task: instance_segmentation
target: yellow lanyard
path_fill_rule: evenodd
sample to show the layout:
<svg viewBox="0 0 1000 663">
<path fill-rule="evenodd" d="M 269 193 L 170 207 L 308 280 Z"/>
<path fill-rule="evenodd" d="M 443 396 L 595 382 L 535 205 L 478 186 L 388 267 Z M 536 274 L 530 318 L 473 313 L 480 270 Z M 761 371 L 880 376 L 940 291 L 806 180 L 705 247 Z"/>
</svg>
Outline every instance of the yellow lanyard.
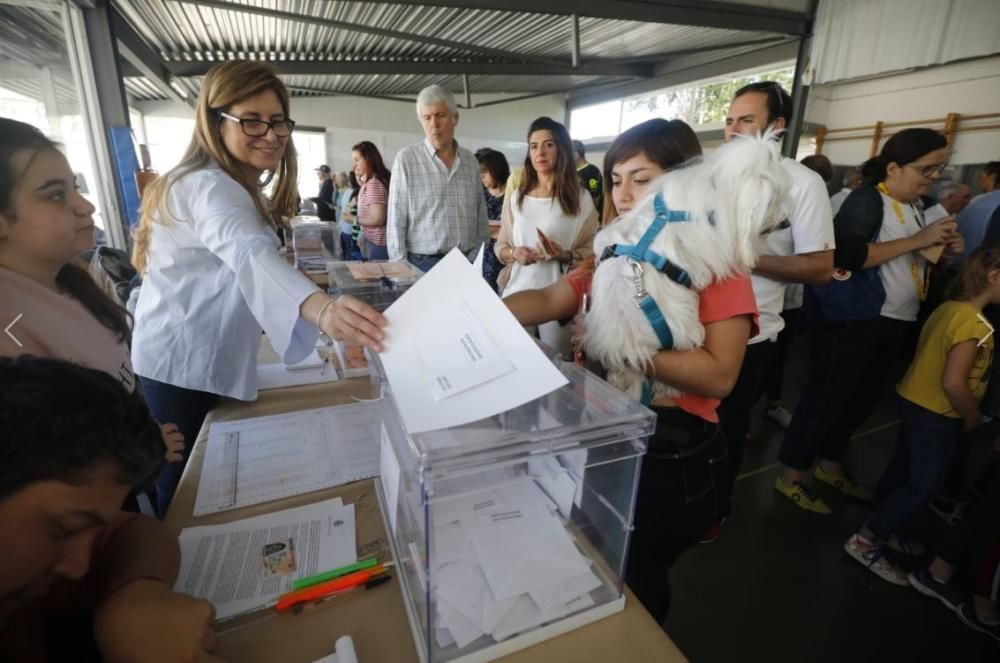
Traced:
<svg viewBox="0 0 1000 663">
<path fill-rule="evenodd" d="M 916 287 L 916 290 L 919 301 L 924 302 L 927 296 L 929 276 L 929 271 L 926 266 L 921 270 L 917 252 L 912 252 L 911 274 Z M 889 198 L 894 212 L 900 224 L 905 225 L 906 220 L 900 204 L 889 192 L 884 182 L 880 182 L 877 186 L 878 190 Z M 911 208 L 914 212 L 916 220 L 918 226 L 923 227 L 921 220 L 921 214 L 917 208 L 911 204 Z"/>
</svg>

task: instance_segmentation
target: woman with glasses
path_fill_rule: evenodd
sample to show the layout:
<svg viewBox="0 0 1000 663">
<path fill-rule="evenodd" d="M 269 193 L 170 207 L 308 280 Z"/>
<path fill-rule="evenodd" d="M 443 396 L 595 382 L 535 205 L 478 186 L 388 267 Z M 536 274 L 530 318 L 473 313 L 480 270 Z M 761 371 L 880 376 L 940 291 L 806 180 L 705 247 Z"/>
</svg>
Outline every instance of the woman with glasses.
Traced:
<svg viewBox="0 0 1000 663">
<path fill-rule="evenodd" d="M 836 248 L 834 277 L 827 285 L 806 287 L 806 311 L 812 326 L 810 337 L 811 367 L 808 379 L 778 455 L 784 467 L 777 489 L 806 510 L 829 515 L 831 509 L 805 484 L 805 475 L 817 457 L 816 476 L 835 477 L 853 483 L 852 494 L 861 499 L 871 499 L 843 469 L 842 462 L 851 436 L 873 411 L 906 338 L 913 332 L 920 305 L 927 295 L 929 256 L 934 260 L 960 254 L 964 245 L 951 218 L 925 225 L 919 198 L 939 177 L 949 156 L 945 137 L 932 129 L 918 128 L 900 131 L 887 141 L 880 154 L 863 165 L 864 183 L 847 197 L 835 219 Z"/>
<path fill-rule="evenodd" d="M 133 262 L 145 279 L 135 312 L 132 361 L 156 420 L 176 422 L 188 444 L 184 462 L 206 415 L 220 396 L 253 401 L 257 394 L 257 353 L 262 329 L 285 363 L 296 363 L 314 351 L 319 330 L 378 350 L 385 319 L 370 307 L 349 295 L 333 300 L 279 256 L 276 228 L 281 217 L 293 215 L 299 201 L 296 189 L 296 155 L 291 136 L 295 123 L 290 117 L 288 92 L 271 67 L 261 62 L 231 61 L 213 67 L 204 78 L 197 103 L 194 135 L 180 163 L 146 190 L 141 221 L 135 235 Z M 160 477 L 157 488 L 161 515 L 167 509 L 184 464 L 174 463 Z M 270 184 L 270 199 L 262 192 Z"/>
</svg>

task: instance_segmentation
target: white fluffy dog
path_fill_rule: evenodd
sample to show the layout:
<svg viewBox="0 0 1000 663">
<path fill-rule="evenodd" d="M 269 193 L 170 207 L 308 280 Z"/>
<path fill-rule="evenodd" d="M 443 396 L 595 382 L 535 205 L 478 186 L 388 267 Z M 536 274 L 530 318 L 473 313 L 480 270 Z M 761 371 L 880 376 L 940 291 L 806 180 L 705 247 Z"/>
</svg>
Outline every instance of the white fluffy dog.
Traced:
<svg viewBox="0 0 1000 663">
<path fill-rule="evenodd" d="M 789 188 L 774 131 L 754 137 L 739 136 L 704 158 L 665 173 L 653 183 L 650 193 L 632 210 L 609 225 L 596 235 L 594 249 L 600 259 L 592 283 L 592 306 L 586 318 L 585 348 L 588 356 L 601 362 L 608 369 L 610 382 L 636 400 L 679 393 L 657 381 L 651 393 L 643 369 L 657 351 L 666 346 L 685 351 L 704 343 L 704 329 L 699 320 L 699 292 L 715 280 L 750 271 L 756 262 L 763 236 L 782 221 L 780 203 Z M 662 230 L 648 232 L 659 214 Z M 664 258 L 669 261 L 662 272 L 656 263 Z"/>
</svg>

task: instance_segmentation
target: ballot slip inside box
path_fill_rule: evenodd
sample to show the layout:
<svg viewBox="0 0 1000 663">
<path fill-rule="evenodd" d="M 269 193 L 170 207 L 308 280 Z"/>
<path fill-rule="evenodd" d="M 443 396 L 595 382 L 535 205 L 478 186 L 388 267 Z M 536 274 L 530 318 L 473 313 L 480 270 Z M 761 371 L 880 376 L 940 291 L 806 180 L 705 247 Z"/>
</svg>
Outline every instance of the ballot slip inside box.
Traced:
<svg viewBox="0 0 1000 663">
<path fill-rule="evenodd" d="M 423 276 L 423 272 L 406 261 L 329 261 L 326 266 L 330 280 L 328 292 L 334 296 L 351 295 L 360 299 L 380 311 L 384 311 L 410 287 Z"/>
</svg>

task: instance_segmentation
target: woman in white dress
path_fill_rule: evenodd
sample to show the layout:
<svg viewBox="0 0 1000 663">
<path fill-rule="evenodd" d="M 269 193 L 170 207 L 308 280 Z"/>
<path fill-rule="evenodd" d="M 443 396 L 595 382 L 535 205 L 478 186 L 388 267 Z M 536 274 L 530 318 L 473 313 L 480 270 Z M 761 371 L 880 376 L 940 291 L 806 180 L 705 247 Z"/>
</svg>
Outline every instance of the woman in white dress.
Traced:
<svg viewBox="0 0 1000 663">
<path fill-rule="evenodd" d="M 599 226 L 599 216 L 590 196 L 583 188 L 575 171 L 573 146 L 565 126 L 547 117 L 540 117 L 531 124 L 528 134 L 528 152 L 524 165 L 524 173 L 518 189 L 504 200 L 501 228 L 495 247 L 496 256 L 506 266 L 497 280 L 505 296 L 525 290 L 545 288 L 559 280 L 567 267 L 592 255 L 593 238 Z M 566 357 L 570 352 L 570 333 L 567 326 L 556 321 L 538 326 L 538 337 Z"/>
<path fill-rule="evenodd" d="M 296 162 L 287 90 L 270 66 L 262 62 L 230 61 L 213 67 L 204 79 L 197 103 L 194 135 L 179 165 L 154 182 L 145 193 L 143 214 L 135 238 L 133 262 L 144 278 L 135 313 L 132 361 L 155 419 L 175 422 L 190 446 L 196 438 L 206 415 L 220 396 L 253 401 L 257 395 L 257 354 L 262 330 L 286 364 L 304 360 L 315 348 L 319 331 L 379 349 L 385 319 L 371 307 L 352 297 L 331 298 L 292 267 L 278 251 L 277 222 L 283 216 L 291 216 L 297 207 Z M 165 513 L 184 465 L 175 462 L 161 475 L 157 486 L 160 514 Z M 270 199 L 264 198 L 263 188 L 273 183 Z"/>
</svg>

